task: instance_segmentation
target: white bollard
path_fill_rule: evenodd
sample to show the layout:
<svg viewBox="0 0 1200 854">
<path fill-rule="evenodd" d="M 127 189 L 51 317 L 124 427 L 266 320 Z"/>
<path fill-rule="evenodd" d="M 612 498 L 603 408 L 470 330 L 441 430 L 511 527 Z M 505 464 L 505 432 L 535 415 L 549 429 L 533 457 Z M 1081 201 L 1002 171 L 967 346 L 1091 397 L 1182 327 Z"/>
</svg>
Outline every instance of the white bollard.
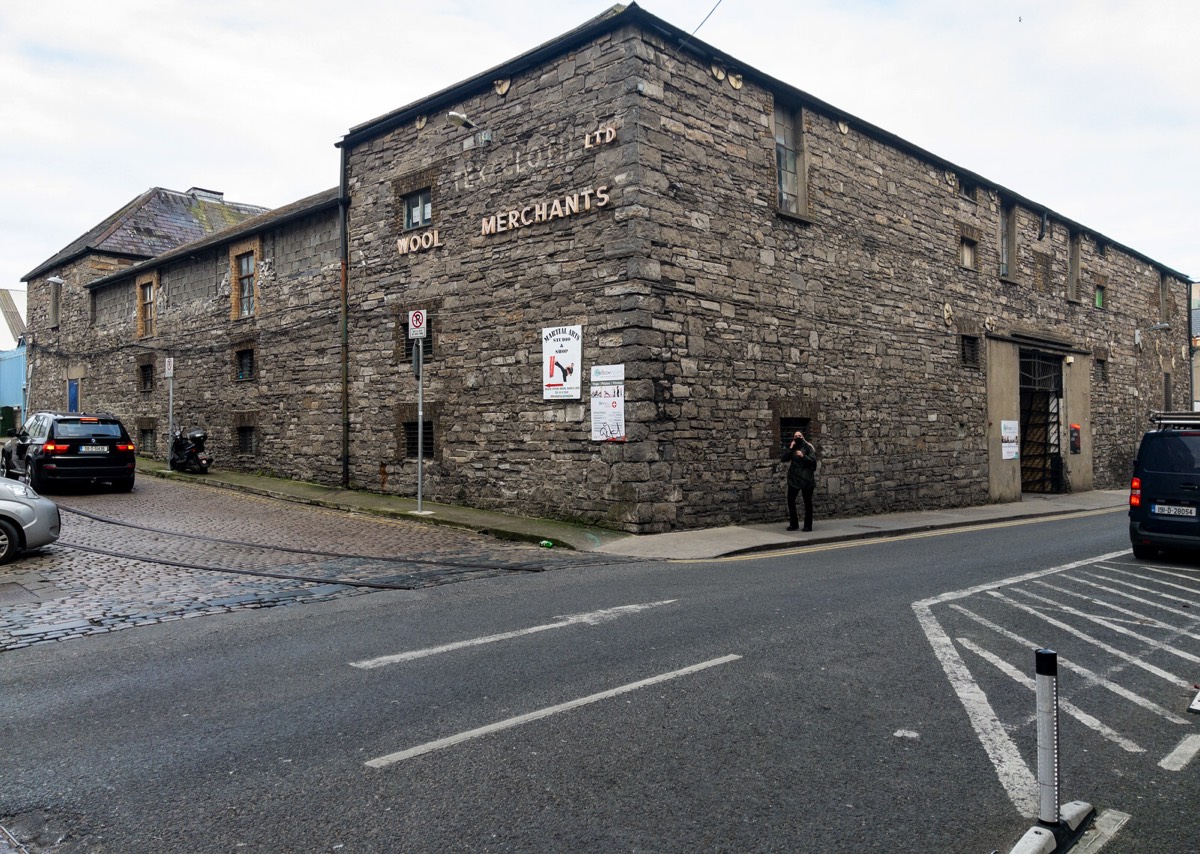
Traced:
<svg viewBox="0 0 1200 854">
<path fill-rule="evenodd" d="M 1055 650 L 1040 649 L 1035 652 L 1036 690 L 1039 821 L 1048 826 L 1056 826 L 1060 820 L 1059 737 L 1058 712 L 1057 657 Z"/>
</svg>

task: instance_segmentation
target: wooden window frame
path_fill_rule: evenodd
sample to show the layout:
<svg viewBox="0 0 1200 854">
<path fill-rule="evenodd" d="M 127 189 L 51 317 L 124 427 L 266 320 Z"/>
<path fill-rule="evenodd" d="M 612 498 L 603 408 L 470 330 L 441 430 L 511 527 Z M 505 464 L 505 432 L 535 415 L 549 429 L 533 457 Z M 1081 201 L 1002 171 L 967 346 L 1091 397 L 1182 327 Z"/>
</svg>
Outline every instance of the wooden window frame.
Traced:
<svg viewBox="0 0 1200 854">
<path fill-rule="evenodd" d="M 808 162 L 804 129 L 804 109 L 776 101 L 772 116 L 772 128 L 775 151 L 775 204 L 778 215 L 811 222 L 810 202 L 808 188 Z M 785 184 L 788 175 L 794 176 L 795 185 L 794 192 Z"/>
<path fill-rule="evenodd" d="M 262 260 L 261 240 L 256 237 L 251 239 L 239 242 L 229 247 L 231 320 L 238 320 L 256 317 L 260 306 L 259 291 L 259 283 Z M 241 270 L 241 259 L 248 255 L 252 255 L 254 267 L 250 277 L 250 289 L 249 293 L 251 304 L 247 307 L 243 301 L 243 281 L 245 277 Z"/>
<path fill-rule="evenodd" d="M 137 277 L 135 281 L 135 296 L 137 304 L 136 317 L 136 333 L 138 338 L 144 338 L 153 337 L 156 333 L 156 302 L 159 291 L 159 274 L 157 270 L 149 274 Z"/>
</svg>

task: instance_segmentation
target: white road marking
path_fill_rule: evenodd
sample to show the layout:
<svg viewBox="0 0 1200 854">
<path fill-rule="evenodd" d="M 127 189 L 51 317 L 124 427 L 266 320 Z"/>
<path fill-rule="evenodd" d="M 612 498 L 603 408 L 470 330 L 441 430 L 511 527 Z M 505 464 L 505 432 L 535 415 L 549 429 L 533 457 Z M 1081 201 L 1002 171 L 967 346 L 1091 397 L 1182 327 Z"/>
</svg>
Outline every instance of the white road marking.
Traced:
<svg viewBox="0 0 1200 854">
<path fill-rule="evenodd" d="M 1076 592 L 1060 586 L 1044 581 L 1038 581 L 1033 583 L 1070 597 L 1081 599 L 1090 604 L 1111 610 L 1130 618 L 1127 622 L 1138 625 L 1143 625 L 1151 624 L 1159 628 L 1177 632 L 1185 631 L 1179 627 L 1169 624 L 1145 614 L 1128 609 L 1094 596 Z M 1137 598 L 1117 593 L 1124 598 Z"/>
<path fill-rule="evenodd" d="M 378 657 L 356 662 L 350 662 L 350 666 L 362 669 L 371 669 L 475 646 L 479 646 L 579 624 L 593 625 L 652 608 L 673 603 L 679 600 L 664 600 L 655 602 L 616 607 L 588 613 L 563 616 L 556 622 L 503 633 L 466 640 L 449 644 Z"/>
<path fill-rule="evenodd" d="M 1070 659 L 1060 654 L 1057 660 L 1059 665 L 1078 674 L 1090 683 L 1098 685 L 1175 724 L 1185 725 L 1191 722 L 1159 705 L 1136 694 L 1087 668 L 1075 663 Z M 975 622 L 1016 642 L 1026 649 L 1036 649 L 1039 645 L 1031 640 L 1018 635 L 996 624 L 960 605 L 955 604 L 949 606 Z"/>
<path fill-rule="evenodd" d="M 992 591 L 990 595 L 1016 608 L 1039 618 L 1048 623 L 1148 672 L 1176 685 L 1190 685 L 1190 683 L 1178 676 L 1170 673 L 1107 644 L 1100 640 L 1058 620 L 1053 619 L 1035 608 L 1021 604 L 999 593 Z"/>
<path fill-rule="evenodd" d="M 1174 771 L 1181 771 L 1200 751 L 1200 735 L 1193 734 L 1183 738 L 1179 745 L 1158 764 L 1165 770 Z"/>
<path fill-rule="evenodd" d="M 1059 699 L 1059 708 L 1079 721 L 1128 752 L 1135 753 L 1146 752 L 1139 745 L 1125 738 L 1093 716 L 1068 701 Z M 1012 666 L 997 656 L 965 638 L 956 638 L 959 644 L 988 661 L 1008 677 L 1031 691 L 1036 692 L 1037 688 L 1035 680 Z"/>
<path fill-rule="evenodd" d="M 1116 569 L 1109 569 L 1108 571 L 1150 582 L 1156 583 L 1169 588 L 1179 590 L 1196 595 L 1198 591 L 1192 588 L 1153 578 L 1147 578 L 1143 575 L 1138 574 Z M 1161 570 L 1146 569 L 1150 572 L 1157 572 L 1168 575 L 1175 575 Z M 1178 600 L 1181 601 L 1186 601 L 1190 604 L 1195 604 L 1195 600 Z M 1159 595 L 1166 597 L 1167 594 L 1159 593 Z M 1151 589 L 1149 588 L 1138 588 L 1141 589 Z"/>
<path fill-rule="evenodd" d="M 964 709 L 985 751 L 993 763 L 1001 784 L 1020 815 L 1029 818 L 1038 815 L 1036 779 L 1022 758 L 1015 744 L 991 707 L 986 695 L 975 682 L 953 643 L 931 612 L 929 600 L 913 604 L 916 616 Z"/>
<path fill-rule="evenodd" d="M 1173 614 L 1178 615 L 1179 611 L 1175 607 L 1148 599 L 1091 581 L 1087 581 L 1084 577 L 1103 580 L 1135 589 L 1150 593 L 1156 592 L 1148 589 L 1089 573 L 1080 573 L 1080 577 L 1072 577 L 1070 580 L 1076 583 L 1094 587 L 1106 592 L 1114 594 L 1135 602 L 1164 610 L 1168 610 Z M 1174 602 L 1182 602 L 1183 600 L 1174 599 L 1170 597 L 1165 597 Z"/>
<path fill-rule="evenodd" d="M 741 655 L 731 654 L 694 665 L 567 702 L 508 719 L 367 761 L 366 766 L 381 768 L 418 756 L 458 744 L 463 742 L 607 699 L 645 687 L 741 659 Z"/>
<path fill-rule="evenodd" d="M 1072 850 L 1074 854 L 1095 854 L 1101 850 L 1132 817 L 1128 814 L 1114 810 L 1105 810 L 1098 814 L 1092 826 L 1085 833 L 1081 840 Z"/>
<path fill-rule="evenodd" d="M 1066 613 L 1084 620 L 1101 626 L 1141 642 L 1151 647 L 1195 664 L 1200 664 L 1200 657 L 1184 651 L 1150 637 L 1133 631 L 1103 618 L 1089 614 L 1048 598 L 1037 595 L 1029 591 L 1017 588 L 1016 592 L 1022 595 L 1056 608 Z"/>
</svg>

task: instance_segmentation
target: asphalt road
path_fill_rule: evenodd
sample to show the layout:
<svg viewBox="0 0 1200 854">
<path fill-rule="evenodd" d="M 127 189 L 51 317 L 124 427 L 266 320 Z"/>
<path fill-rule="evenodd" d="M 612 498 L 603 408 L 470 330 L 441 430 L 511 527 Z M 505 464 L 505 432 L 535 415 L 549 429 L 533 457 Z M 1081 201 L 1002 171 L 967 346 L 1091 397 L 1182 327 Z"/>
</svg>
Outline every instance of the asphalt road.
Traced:
<svg viewBox="0 0 1200 854">
<path fill-rule="evenodd" d="M 1016 670 L 1032 675 L 1032 648 L 1046 645 L 1137 698 L 1137 702 L 1071 672 L 1060 691 L 1103 726 L 1066 716 L 1061 725 L 1063 795 L 1129 818 L 1104 852 L 1186 852 L 1200 848 L 1193 807 L 1200 792 L 1196 762 L 1171 771 L 1161 766 L 1198 727 L 1181 677 L 1196 673 L 1200 646 L 1188 607 L 1139 604 L 1097 626 L 1097 605 L 1048 589 L 1119 577 L 1140 588 L 1155 580 L 1132 579 L 1121 512 L 702 563 L 601 562 L 557 554 L 541 570 L 488 573 L 409 590 L 373 590 L 285 607 L 246 607 L 0 653 L 0 820 L 34 852 L 777 851 L 1007 851 L 1031 824 L 1020 783 L 1034 756 L 1033 697 Z M 280 511 L 303 537 L 337 544 L 344 518 L 294 506 Z M 511 567 L 542 553 L 462 536 L 446 553 L 483 559 L 491 548 Z M 1200 601 L 1196 566 L 1164 562 L 1177 602 Z M 935 641 L 949 636 L 962 668 L 948 667 Z M 1139 634 L 1157 633 L 1153 644 L 1120 634 L 1136 625 Z M 357 552 L 383 532 L 357 532 Z M 975 689 L 991 715 L 965 700 Z M 1130 656 L 1167 675 L 1130 664 Z M 1054 604 L 1030 598 L 1050 591 Z"/>
</svg>

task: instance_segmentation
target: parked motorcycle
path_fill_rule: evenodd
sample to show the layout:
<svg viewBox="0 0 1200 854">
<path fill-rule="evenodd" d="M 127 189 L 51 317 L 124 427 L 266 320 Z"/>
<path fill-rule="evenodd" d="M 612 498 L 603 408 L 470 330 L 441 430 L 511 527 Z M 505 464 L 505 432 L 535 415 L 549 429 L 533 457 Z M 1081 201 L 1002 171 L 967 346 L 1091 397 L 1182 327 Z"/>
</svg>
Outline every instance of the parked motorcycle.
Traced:
<svg viewBox="0 0 1200 854">
<path fill-rule="evenodd" d="M 213 461 L 213 457 L 205 452 L 205 443 L 207 439 L 207 433 L 202 429 L 194 429 L 189 431 L 184 435 L 181 428 L 175 430 L 173 436 L 169 464 L 172 470 L 200 474 L 206 474 Z"/>
</svg>

